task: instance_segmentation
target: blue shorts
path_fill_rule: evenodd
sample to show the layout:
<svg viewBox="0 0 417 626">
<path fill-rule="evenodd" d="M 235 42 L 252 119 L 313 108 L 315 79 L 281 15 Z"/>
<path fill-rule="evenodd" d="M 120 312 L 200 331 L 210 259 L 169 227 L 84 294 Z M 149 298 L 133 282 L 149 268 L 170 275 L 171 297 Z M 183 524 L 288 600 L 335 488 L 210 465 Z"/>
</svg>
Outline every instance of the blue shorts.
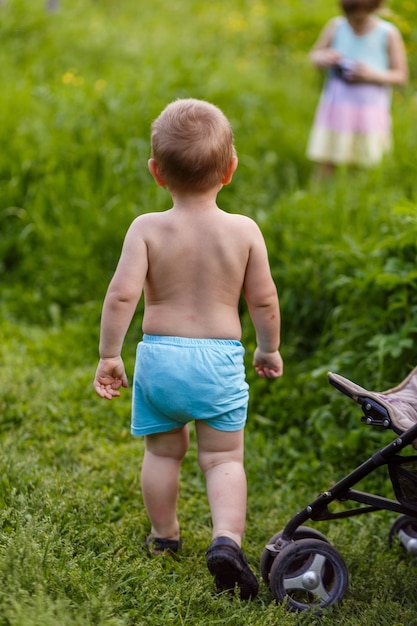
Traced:
<svg viewBox="0 0 417 626">
<path fill-rule="evenodd" d="M 245 380 L 244 349 L 241 343 L 235 340 L 200 339 L 166 336 L 145 335 L 137 348 L 133 387 L 131 431 L 133 435 L 141 436 L 169 431 L 178 428 L 191 421 L 200 419 L 215 429 L 232 432 L 244 428 L 247 419 L 248 385 Z"/>
</svg>

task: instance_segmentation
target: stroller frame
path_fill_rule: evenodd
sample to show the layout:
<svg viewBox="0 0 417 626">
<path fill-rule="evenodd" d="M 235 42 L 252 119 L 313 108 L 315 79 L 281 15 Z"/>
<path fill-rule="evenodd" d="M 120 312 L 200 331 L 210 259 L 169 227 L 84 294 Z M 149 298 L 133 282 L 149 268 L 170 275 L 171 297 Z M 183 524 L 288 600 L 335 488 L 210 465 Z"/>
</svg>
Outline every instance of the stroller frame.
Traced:
<svg viewBox="0 0 417 626">
<path fill-rule="evenodd" d="M 398 388 L 380 393 L 369 392 L 341 376 L 329 373 L 329 382 L 340 391 L 360 404 L 363 412 L 361 420 L 368 425 L 391 429 L 396 433 L 395 439 L 381 449 L 294 515 L 280 532 L 273 536 L 265 547 L 261 560 L 261 575 L 270 588 L 277 602 L 286 602 L 288 608 L 294 611 L 313 610 L 319 615 L 323 608 L 341 600 L 347 588 L 348 576 L 344 560 L 321 533 L 304 525 L 308 520 L 321 521 L 345 518 L 382 510 L 392 511 L 401 515 L 390 530 L 389 541 L 396 532 L 407 551 L 417 555 L 417 455 L 399 455 L 401 451 L 417 439 L 417 424 L 406 420 L 406 424 L 412 423 L 411 427 L 403 431 L 404 420 L 399 422 L 395 414 L 396 407 L 385 400 L 392 400 L 417 371 L 417 367 Z M 355 485 L 379 467 L 388 466 L 397 500 L 353 489 Z M 415 459 L 416 471 L 411 480 L 415 488 L 415 502 L 409 501 L 403 496 L 395 475 L 395 468 Z M 336 501 L 361 504 L 343 511 L 333 512 L 328 507 Z"/>
</svg>

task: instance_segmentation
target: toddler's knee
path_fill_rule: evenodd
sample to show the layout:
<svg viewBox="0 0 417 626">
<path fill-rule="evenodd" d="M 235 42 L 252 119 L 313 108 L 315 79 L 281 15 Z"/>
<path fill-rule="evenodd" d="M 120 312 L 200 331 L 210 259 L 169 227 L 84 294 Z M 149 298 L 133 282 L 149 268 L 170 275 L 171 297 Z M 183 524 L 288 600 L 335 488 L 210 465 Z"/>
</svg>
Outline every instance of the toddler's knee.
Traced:
<svg viewBox="0 0 417 626">
<path fill-rule="evenodd" d="M 156 456 L 167 458 L 171 458 L 174 460 L 181 461 L 184 457 L 188 449 L 189 441 L 188 429 L 184 428 L 182 429 L 178 429 L 164 433 L 146 436 L 145 439 L 145 445 L 146 451 Z"/>
<path fill-rule="evenodd" d="M 212 452 L 204 451 L 199 451 L 198 456 L 198 462 L 201 469 L 205 474 L 210 470 L 219 466 L 227 464 L 234 464 L 243 465 L 243 459 L 241 454 L 236 452 L 228 451 L 216 451 Z"/>
</svg>

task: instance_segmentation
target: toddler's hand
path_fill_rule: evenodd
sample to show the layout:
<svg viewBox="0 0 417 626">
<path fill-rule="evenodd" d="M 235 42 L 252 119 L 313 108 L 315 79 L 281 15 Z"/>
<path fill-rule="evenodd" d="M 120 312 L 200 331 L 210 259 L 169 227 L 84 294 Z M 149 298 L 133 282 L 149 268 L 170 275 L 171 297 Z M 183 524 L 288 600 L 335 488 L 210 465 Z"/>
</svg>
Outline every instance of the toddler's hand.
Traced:
<svg viewBox="0 0 417 626">
<path fill-rule="evenodd" d="M 283 362 L 279 351 L 270 353 L 264 352 L 257 347 L 254 354 L 253 364 L 258 375 L 263 378 L 279 378 L 283 373 Z"/>
<path fill-rule="evenodd" d="M 128 382 L 123 362 L 121 357 L 100 359 L 96 372 L 93 384 L 95 390 L 100 397 L 111 400 L 114 397 L 120 396 L 119 388 L 124 387 L 128 387 Z"/>
</svg>

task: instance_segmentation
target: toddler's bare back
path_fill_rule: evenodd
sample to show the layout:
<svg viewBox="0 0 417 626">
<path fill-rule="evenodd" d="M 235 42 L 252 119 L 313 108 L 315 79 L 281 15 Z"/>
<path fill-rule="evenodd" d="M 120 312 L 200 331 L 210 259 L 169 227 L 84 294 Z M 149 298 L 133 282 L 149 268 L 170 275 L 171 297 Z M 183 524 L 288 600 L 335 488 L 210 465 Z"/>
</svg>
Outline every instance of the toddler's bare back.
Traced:
<svg viewBox="0 0 417 626">
<path fill-rule="evenodd" d="M 241 339 L 241 329 L 237 305 L 243 288 L 249 297 L 255 296 L 258 289 L 262 289 L 262 282 L 271 280 L 264 240 L 256 224 L 245 216 L 229 214 L 213 206 L 191 210 L 174 208 L 168 211 L 143 215 L 136 219 L 130 230 L 129 237 L 138 238 L 138 255 L 132 262 L 142 264 L 145 249 L 147 256 L 147 268 L 144 287 L 145 297 L 145 312 L 143 322 L 143 331 L 148 334 Z"/>
</svg>

